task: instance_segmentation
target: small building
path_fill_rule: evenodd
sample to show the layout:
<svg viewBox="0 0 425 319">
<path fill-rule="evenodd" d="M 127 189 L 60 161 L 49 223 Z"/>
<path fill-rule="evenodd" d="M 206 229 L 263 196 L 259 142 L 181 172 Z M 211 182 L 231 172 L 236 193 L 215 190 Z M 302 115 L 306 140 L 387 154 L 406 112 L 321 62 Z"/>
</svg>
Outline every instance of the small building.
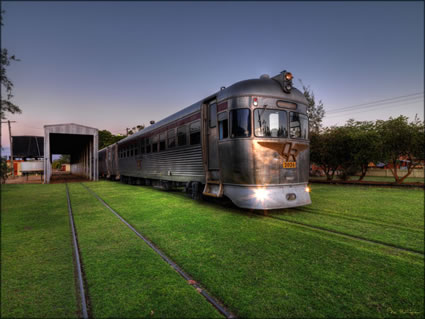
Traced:
<svg viewBox="0 0 425 319">
<path fill-rule="evenodd" d="M 49 183 L 52 175 L 52 154 L 70 154 L 70 174 L 77 175 L 93 181 L 98 180 L 98 129 L 72 123 L 65 124 L 45 125 L 44 128 L 44 183 Z"/>
</svg>

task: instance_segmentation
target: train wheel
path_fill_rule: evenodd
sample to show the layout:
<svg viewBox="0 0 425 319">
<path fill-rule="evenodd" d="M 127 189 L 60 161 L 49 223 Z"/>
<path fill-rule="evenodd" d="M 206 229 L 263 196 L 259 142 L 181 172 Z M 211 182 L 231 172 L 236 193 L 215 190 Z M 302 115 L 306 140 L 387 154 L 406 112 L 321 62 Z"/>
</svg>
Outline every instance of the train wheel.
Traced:
<svg viewBox="0 0 425 319">
<path fill-rule="evenodd" d="M 197 200 L 203 199 L 202 198 L 202 184 L 199 182 L 193 182 L 191 183 L 192 187 L 192 193 L 191 195 L 192 199 Z"/>
</svg>

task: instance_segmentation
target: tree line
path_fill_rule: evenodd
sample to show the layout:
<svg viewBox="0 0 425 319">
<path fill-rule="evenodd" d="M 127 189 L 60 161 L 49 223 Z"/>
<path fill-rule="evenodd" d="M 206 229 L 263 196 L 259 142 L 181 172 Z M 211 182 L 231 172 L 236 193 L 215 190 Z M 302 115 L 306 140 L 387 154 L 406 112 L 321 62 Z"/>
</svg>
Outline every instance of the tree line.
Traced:
<svg viewBox="0 0 425 319">
<path fill-rule="evenodd" d="M 346 180 L 351 176 L 359 174 L 359 180 L 363 179 L 367 172 L 370 162 L 388 164 L 396 183 L 402 183 L 420 163 L 425 157 L 424 152 L 424 121 L 420 121 L 417 117 L 411 122 L 404 116 L 400 116 L 386 120 L 368 121 L 360 121 L 350 120 L 343 126 L 335 126 L 310 132 L 310 161 L 321 168 L 329 181 L 333 179 L 338 170 L 341 180 Z M 399 178 L 398 168 L 402 159 L 406 162 L 407 172 Z"/>
</svg>

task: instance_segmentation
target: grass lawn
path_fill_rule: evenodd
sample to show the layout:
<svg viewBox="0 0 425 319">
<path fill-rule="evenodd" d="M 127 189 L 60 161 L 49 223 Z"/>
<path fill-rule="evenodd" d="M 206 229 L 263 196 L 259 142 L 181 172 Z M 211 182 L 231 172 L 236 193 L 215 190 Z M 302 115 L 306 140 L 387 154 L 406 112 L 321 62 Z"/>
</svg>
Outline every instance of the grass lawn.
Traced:
<svg viewBox="0 0 425 319">
<path fill-rule="evenodd" d="M 374 181 L 391 182 L 395 182 L 395 181 L 394 177 L 388 176 L 389 177 L 381 176 L 383 177 L 375 176 L 365 176 L 363 180 L 366 181 Z M 419 182 L 424 183 L 424 178 L 418 177 L 408 177 L 402 182 L 405 183 L 410 183 Z M 353 176 L 349 179 L 352 180 L 357 180 L 358 178 L 357 176 Z"/>
<path fill-rule="evenodd" d="M 252 215 L 243 210 L 225 207 L 212 203 L 192 201 L 181 193 L 171 192 L 167 193 L 147 187 L 132 186 L 109 182 L 87 184 L 143 234 L 149 238 L 214 295 L 226 304 L 233 312 L 242 317 L 419 317 L 424 317 L 424 261 L 423 257 L 378 245 L 361 242 L 329 233 L 305 228 L 274 219 Z M 424 218 L 404 208 L 402 222 L 395 212 L 369 215 L 361 210 L 353 212 L 349 217 L 385 223 L 419 231 Z M 316 196 L 312 208 L 345 209 L 336 193 L 335 196 Z M 418 192 L 411 196 L 418 206 L 423 201 L 423 194 Z M 405 196 L 391 193 L 395 201 L 401 200 L 400 207 L 407 201 Z M 383 192 L 381 197 L 377 196 L 377 202 L 389 201 Z M 397 233 L 400 228 L 393 228 Z"/>
<path fill-rule="evenodd" d="M 383 242 L 397 246 L 424 252 L 424 191 L 420 189 L 410 189 L 388 188 L 342 185 L 311 184 L 312 191 L 311 195 L 313 204 L 302 208 L 274 211 L 272 215 L 283 220 L 300 222 L 309 225 L 322 227 L 328 229 Z"/>
<path fill-rule="evenodd" d="M 106 208 L 91 194 L 79 184 L 69 184 L 72 205 L 82 260 L 90 299 L 92 317 L 119 317 L 123 318 L 138 317 L 151 317 L 155 318 L 178 317 L 192 318 L 197 317 L 220 317 L 219 313 L 193 288 L 114 215 Z M 86 185 L 92 186 L 92 182 Z"/>
<path fill-rule="evenodd" d="M 70 230 L 65 189 L 65 185 L 28 185 L 2 185 L 1 192 L 1 318 L 8 318 L 39 318 L 43 317 L 56 318 L 63 318 L 78 317 L 78 306 L 74 281 L 74 271 Z"/>
<path fill-rule="evenodd" d="M 390 176 L 364 176 L 363 181 L 383 182 L 387 182 L 391 183 L 395 181 L 394 177 Z M 402 182 L 405 183 L 418 183 L 416 182 L 424 183 L 424 178 L 418 177 L 408 177 Z M 310 180 L 314 181 L 315 180 L 326 180 L 326 176 L 321 176 L 323 177 L 310 177 Z M 350 176 L 349 179 L 351 181 L 357 181 L 359 178 L 359 176 Z M 337 177 L 339 176 L 334 176 L 333 181 L 337 181 L 341 180 Z"/>
</svg>

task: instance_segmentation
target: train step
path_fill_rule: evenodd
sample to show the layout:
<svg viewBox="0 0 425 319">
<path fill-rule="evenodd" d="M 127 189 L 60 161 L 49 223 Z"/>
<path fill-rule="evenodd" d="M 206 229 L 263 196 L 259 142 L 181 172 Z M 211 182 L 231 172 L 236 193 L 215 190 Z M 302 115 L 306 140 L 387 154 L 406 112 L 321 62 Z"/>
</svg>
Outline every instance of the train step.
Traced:
<svg viewBox="0 0 425 319">
<path fill-rule="evenodd" d="M 220 182 L 220 181 L 211 180 L 206 182 L 205 187 L 203 193 L 203 195 L 207 196 L 216 197 L 222 197 L 223 193 L 223 186 Z"/>
</svg>

